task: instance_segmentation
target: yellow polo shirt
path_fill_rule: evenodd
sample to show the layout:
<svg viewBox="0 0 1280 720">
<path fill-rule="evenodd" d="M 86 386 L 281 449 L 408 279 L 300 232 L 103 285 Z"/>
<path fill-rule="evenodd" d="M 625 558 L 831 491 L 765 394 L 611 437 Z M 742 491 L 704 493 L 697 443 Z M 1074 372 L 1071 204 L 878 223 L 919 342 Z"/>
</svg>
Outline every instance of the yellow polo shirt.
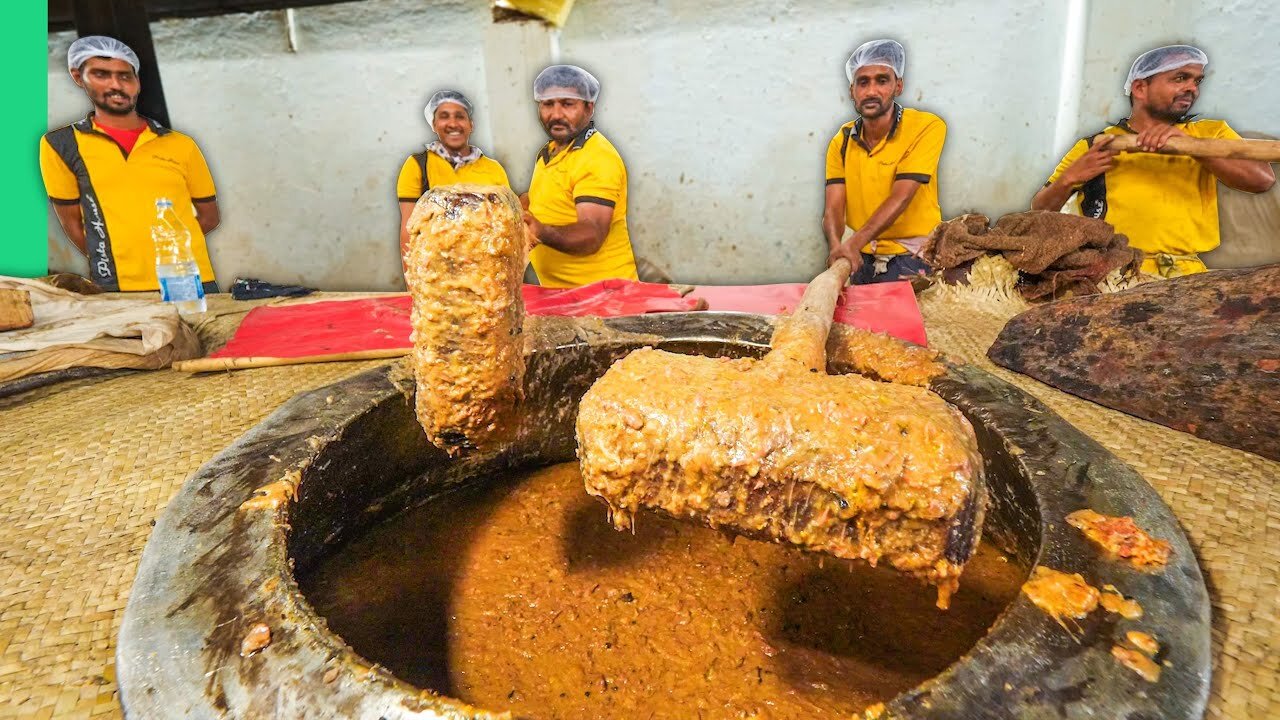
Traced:
<svg viewBox="0 0 1280 720">
<path fill-rule="evenodd" d="M 431 188 L 457 184 L 498 185 L 511 187 L 504 169 L 497 161 L 485 156 L 479 157 L 476 161 L 465 164 L 456 169 L 446 160 L 434 152 L 424 151 L 429 182 L 425 187 Z M 400 202 L 415 202 L 424 194 L 424 185 L 422 175 L 422 166 L 417 155 L 406 159 L 400 171 L 397 182 L 397 197 Z"/>
<path fill-rule="evenodd" d="M 1074 207 L 1080 214 L 1105 220 L 1129 238 L 1129 245 L 1148 254 L 1142 269 L 1146 273 L 1173 276 L 1206 271 L 1205 265 L 1195 256 L 1218 247 L 1220 241 L 1216 177 L 1200 162 L 1190 157 L 1127 151 L 1116 156 L 1112 169 L 1076 189 Z M 1191 137 L 1237 139 L 1241 136 L 1222 120 L 1196 120 L 1176 124 L 1178 128 Z M 1049 180 L 1050 185 L 1089 148 L 1088 139 L 1076 143 L 1061 161 Z M 1102 131 L 1110 135 L 1130 134 L 1134 132 L 1125 120 Z M 1155 257 L 1161 254 L 1169 255 L 1161 261 Z"/>
<path fill-rule="evenodd" d="M 927 236 L 941 221 L 938 193 L 937 170 L 946 135 L 946 124 L 938 117 L 930 113 L 900 106 L 895 103 L 891 128 L 886 136 L 873 148 L 866 145 L 862 138 L 863 120 L 859 118 L 842 126 L 829 143 L 826 156 L 826 185 L 844 184 L 846 188 L 846 222 L 849 228 L 856 230 L 864 225 L 873 213 L 888 199 L 894 182 L 903 179 L 915 180 L 921 184 L 904 211 L 875 241 L 874 253 L 884 255 L 904 254 L 910 251 L 894 239 Z M 860 252 L 872 254 L 872 243 L 867 243 Z"/>
<path fill-rule="evenodd" d="M 577 208 L 578 203 L 594 203 L 614 208 L 609 232 L 599 250 L 591 255 L 583 257 L 566 254 L 545 245 L 538 245 L 530 252 L 530 260 L 541 284 L 550 287 L 575 287 L 610 278 L 639 279 L 626 222 L 627 200 L 627 173 L 621 157 L 613 145 L 592 126 L 588 126 L 565 150 L 552 156 L 553 142 L 541 149 L 535 164 L 528 193 L 531 213 L 542 223 L 554 226 L 572 225 L 578 221 Z"/>
<path fill-rule="evenodd" d="M 79 205 L 84 218 L 91 279 L 106 290 L 133 291 L 158 290 L 155 255 L 150 228 L 156 216 L 155 200 L 167 197 L 191 234 L 191 245 L 203 282 L 215 280 L 204 237 L 196 218 L 193 202 L 215 200 L 216 192 L 209 168 L 196 143 L 189 137 L 144 117 L 147 125 L 129 154 L 113 139 L 95 127 L 92 115 L 77 123 L 48 133 L 40 141 L 40 166 L 48 196 L 54 204 Z"/>
</svg>

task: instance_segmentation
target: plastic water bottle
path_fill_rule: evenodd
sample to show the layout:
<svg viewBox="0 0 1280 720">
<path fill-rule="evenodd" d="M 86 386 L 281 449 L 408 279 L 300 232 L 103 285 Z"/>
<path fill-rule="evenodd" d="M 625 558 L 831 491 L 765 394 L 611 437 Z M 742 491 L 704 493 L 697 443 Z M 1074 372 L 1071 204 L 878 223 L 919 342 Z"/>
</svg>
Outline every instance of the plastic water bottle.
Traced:
<svg viewBox="0 0 1280 720">
<path fill-rule="evenodd" d="M 191 234 L 174 210 L 172 202 L 166 198 L 158 198 L 155 202 L 157 215 L 151 229 L 156 257 L 156 270 L 163 302 L 173 302 L 181 314 L 203 313 L 207 308 L 201 277 L 191 247 Z"/>
</svg>

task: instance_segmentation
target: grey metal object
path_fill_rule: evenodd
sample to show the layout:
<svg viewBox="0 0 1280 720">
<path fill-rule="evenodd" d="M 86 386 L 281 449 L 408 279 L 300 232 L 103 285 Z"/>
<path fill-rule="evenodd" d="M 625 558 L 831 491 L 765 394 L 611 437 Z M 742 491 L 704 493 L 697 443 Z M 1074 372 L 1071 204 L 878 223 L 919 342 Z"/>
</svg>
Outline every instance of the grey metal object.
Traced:
<svg viewBox="0 0 1280 720">
<path fill-rule="evenodd" d="M 513 445 L 497 454 L 452 460 L 426 442 L 412 410 L 412 382 L 392 365 L 295 397 L 191 477 L 160 519 L 144 553 L 119 636 L 117 659 L 122 703 L 129 718 L 299 717 L 487 718 L 489 713 L 408 685 L 358 656 L 333 634 L 297 590 L 294 575 L 364 528 L 463 484 L 486 481 L 503 472 L 573 459 L 573 422 L 579 397 L 611 363 L 642 344 L 710 355 L 762 355 L 773 327 L 767 317 L 727 313 L 645 315 L 604 321 L 539 320 L 528 360 L 526 413 Z M 1203 715 L 1210 675 L 1209 602 L 1195 557 L 1170 510 L 1136 473 L 1033 398 L 994 377 L 970 367 L 953 367 L 932 386 L 972 420 L 986 461 L 989 498 L 986 535 L 1022 563 L 1081 573 L 1094 585 L 1112 584 L 1141 604 L 1147 615 L 1135 625 L 1099 610 L 1083 621 L 1075 639 L 1020 594 L 982 641 L 942 674 L 887 703 L 887 718 L 1195 718 Z M 1174 546 L 1171 562 L 1161 574 L 1147 574 L 1107 559 L 1062 518 L 1086 506 L 1107 514 L 1127 515 Z M 1136 626 L 1161 638 L 1164 674 L 1157 684 L 1149 684 L 1109 656 L 1114 640 Z M 301 474 L 296 500 L 273 510 L 240 510 L 241 503 L 293 470 Z M 271 645 L 248 657 L 240 657 L 242 639 L 259 622 L 271 627 Z"/>
</svg>

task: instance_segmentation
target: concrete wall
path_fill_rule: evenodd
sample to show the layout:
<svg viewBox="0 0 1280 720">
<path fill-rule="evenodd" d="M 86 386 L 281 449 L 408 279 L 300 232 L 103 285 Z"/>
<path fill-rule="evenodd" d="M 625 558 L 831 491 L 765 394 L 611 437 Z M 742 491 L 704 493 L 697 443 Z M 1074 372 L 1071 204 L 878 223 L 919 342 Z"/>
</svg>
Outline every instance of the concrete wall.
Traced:
<svg viewBox="0 0 1280 720">
<path fill-rule="evenodd" d="M 909 0 L 890 3 L 842 1 L 794 3 L 664 2 L 645 9 L 627 2 L 591 2 L 577 7 L 561 41 L 565 57 L 598 71 L 604 85 L 598 123 L 625 155 L 632 177 L 633 232 L 640 251 L 689 282 L 755 282 L 807 280 L 823 266 L 827 250 L 820 231 L 825 148 L 840 126 L 853 117 L 843 63 L 858 43 L 878 37 L 898 37 L 908 51 L 903 103 L 938 113 L 950 126 L 939 177 L 945 216 L 975 209 L 1004 213 L 1027 203 L 1048 156 L 1052 125 L 1030 120 L 1051 117 L 1056 97 L 1056 67 L 1060 0 L 961 3 Z M 955 28 L 980 28 L 983 37 L 1021 36 L 995 52 L 979 53 L 980 37 L 957 43 Z"/>
<path fill-rule="evenodd" d="M 1061 0 L 897 1 L 662 0 L 642 3 L 596 0 L 579 2 L 559 39 L 560 58 L 590 68 L 604 83 L 597 124 L 621 150 L 630 170 L 631 226 L 637 250 L 684 282 L 804 281 L 821 267 L 826 251 L 819 229 L 823 151 L 840 124 L 852 117 L 842 63 L 854 46 L 871 37 L 896 36 L 908 49 L 904 104 L 940 113 L 950 127 L 939 178 L 944 216 L 974 210 L 996 215 L 1024 208 L 1063 151 L 1054 138 L 1070 3 Z M 210 239 L 216 269 L 224 285 L 238 274 L 336 289 L 399 287 L 393 178 L 401 161 L 430 137 L 420 109 L 436 88 L 456 85 L 478 104 L 476 142 L 504 163 L 518 183 L 528 176 L 538 141 L 524 135 L 493 138 L 490 126 L 524 118 L 488 118 L 491 104 L 513 113 L 511 103 L 486 97 L 495 74 L 519 65 L 492 36 L 486 2 L 367 1 L 296 11 L 300 49 L 288 52 L 282 12 L 154 23 L 153 30 L 173 124 L 198 139 L 214 171 L 225 223 Z M 1077 115 L 1064 125 L 1080 135 L 1127 114 L 1120 84 L 1135 53 L 1161 42 L 1193 41 L 1205 48 L 1213 61 L 1198 110 L 1247 130 L 1280 133 L 1280 94 L 1262 92 L 1264 71 L 1280 62 L 1280 23 L 1261 0 L 1220 3 L 1212 9 L 1188 0 L 1158 3 L 1084 3 L 1083 80 Z M 62 69 L 71 34 L 50 35 L 50 125 L 65 124 L 86 112 L 86 101 Z M 67 267 L 66 253 L 54 250 L 52 265 Z"/>
</svg>

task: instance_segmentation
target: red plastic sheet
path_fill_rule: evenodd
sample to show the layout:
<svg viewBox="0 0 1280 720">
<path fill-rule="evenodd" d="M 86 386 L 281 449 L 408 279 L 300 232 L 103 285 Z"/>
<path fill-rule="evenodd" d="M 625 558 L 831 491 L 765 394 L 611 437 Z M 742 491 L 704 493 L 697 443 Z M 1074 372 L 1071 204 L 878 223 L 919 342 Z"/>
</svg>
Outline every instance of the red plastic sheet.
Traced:
<svg viewBox="0 0 1280 720">
<path fill-rule="evenodd" d="M 883 333 L 923 346 L 927 344 L 924 323 L 910 283 L 906 281 L 847 286 L 838 301 L 834 317 L 835 321 L 872 331 Z M 735 311 L 765 314 L 781 314 L 791 312 L 799 303 L 807 286 L 803 284 L 779 284 L 744 286 L 699 286 L 686 297 L 706 299 L 710 311 Z"/>
<path fill-rule="evenodd" d="M 329 301 L 283 306 L 266 306 L 253 309 L 246 316 L 230 342 L 209 357 L 271 357 L 294 358 L 372 350 L 410 347 L 410 296 L 397 296 Z M 699 301 L 682 297 L 668 285 L 619 280 L 606 280 L 578 288 L 556 289 L 525 285 L 522 290 L 526 311 L 529 315 L 610 316 L 693 310 L 699 307 Z"/>
<path fill-rule="evenodd" d="M 526 313 L 531 315 L 598 316 L 608 317 L 663 312 L 677 312 L 701 309 L 701 304 L 695 299 L 683 297 L 666 284 L 645 283 L 620 279 L 608 279 L 577 288 L 558 289 L 529 285 L 523 286 L 522 291 Z"/>
<path fill-rule="evenodd" d="M 369 350 L 409 347 L 411 299 L 406 295 L 362 299 L 325 301 L 285 306 L 265 306 L 251 309 L 230 341 L 209 357 L 303 357 Z"/>
<path fill-rule="evenodd" d="M 272 357 L 293 358 L 371 350 L 409 347 L 411 299 L 406 295 L 257 307 L 249 312 L 231 341 L 210 357 Z M 528 315 L 607 316 L 694 310 L 704 303 L 708 309 L 773 314 L 789 312 L 798 304 L 806 286 L 802 284 L 750 286 L 702 286 L 683 298 L 667 285 L 620 280 L 607 280 L 578 288 L 554 289 L 525 285 L 522 291 Z M 835 314 L 836 321 L 892 335 L 921 345 L 925 344 L 925 329 L 909 283 L 900 282 L 850 287 L 844 291 Z"/>
</svg>

